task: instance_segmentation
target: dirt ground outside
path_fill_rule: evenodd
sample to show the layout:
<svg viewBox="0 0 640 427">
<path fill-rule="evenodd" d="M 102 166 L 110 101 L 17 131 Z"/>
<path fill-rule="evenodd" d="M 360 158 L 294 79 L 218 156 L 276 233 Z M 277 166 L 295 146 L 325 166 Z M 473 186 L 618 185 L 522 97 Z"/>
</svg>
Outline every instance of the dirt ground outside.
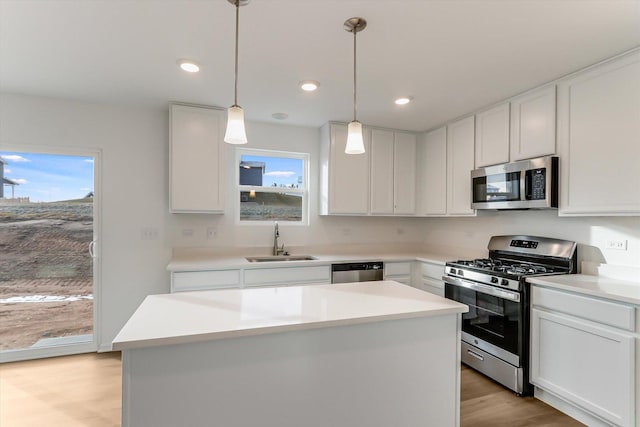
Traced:
<svg viewBox="0 0 640 427">
<path fill-rule="evenodd" d="M 0 350 L 18 349 L 31 347 L 41 339 L 91 334 L 93 330 L 92 260 L 88 252 L 89 243 L 93 240 L 93 205 L 90 199 L 82 202 L 0 205 Z"/>
</svg>

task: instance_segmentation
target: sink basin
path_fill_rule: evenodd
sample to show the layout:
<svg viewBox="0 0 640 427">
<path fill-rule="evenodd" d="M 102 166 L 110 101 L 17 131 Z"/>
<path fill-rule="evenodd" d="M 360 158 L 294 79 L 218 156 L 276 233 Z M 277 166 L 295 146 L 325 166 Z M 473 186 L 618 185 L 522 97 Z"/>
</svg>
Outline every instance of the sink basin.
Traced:
<svg viewBox="0 0 640 427">
<path fill-rule="evenodd" d="M 252 262 L 263 262 L 284 261 L 296 261 L 315 260 L 316 258 L 312 256 L 308 255 L 282 255 L 278 256 L 264 256 L 246 257 L 247 261 Z"/>
</svg>

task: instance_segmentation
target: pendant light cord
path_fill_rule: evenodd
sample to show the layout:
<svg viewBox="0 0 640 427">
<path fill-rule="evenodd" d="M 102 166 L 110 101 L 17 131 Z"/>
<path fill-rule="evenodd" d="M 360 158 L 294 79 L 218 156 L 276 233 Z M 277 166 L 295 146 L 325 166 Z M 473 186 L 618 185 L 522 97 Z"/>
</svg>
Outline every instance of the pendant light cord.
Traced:
<svg viewBox="0 0 640 427">
<path fill-rule="evenodd" d="M 353 101 L 354 105 L 353 110 L 354 121 L 356 121 L 357 104 L 357 100 L 356 96 L 357 92 L 356 73 L 356 35 L 357 31 L 354 25 L 353 32 L 354 54 L 354 62 L 353 73 L 354 82 Z"/>
<path fill-rule="evenodd" d="M 236 0 L 236 20 L 235 43 L 235 79 L 234 102 L 234 106 L 237 106 L 238 82 L 238 55 L 239 33 L 239 6 L 240 0 Z"/>
</svg>

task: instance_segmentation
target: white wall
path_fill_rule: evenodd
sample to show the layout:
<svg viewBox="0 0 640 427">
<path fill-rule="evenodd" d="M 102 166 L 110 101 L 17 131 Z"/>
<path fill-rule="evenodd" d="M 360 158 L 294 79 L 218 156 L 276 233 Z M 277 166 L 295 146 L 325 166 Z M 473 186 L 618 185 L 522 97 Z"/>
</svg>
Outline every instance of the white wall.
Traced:
<svg viewBox="0 0 640 427">
<path fill-rule="evenodd" d="M 429 218 L 424 221 L 425 245 L 426 250 L 442 250 L 456 258 L 480 257 L 488 255 L 487 244 L 491 235 L 512 234 L 523 234 L 572 240 L 578 242 L 578 263 L 582 260 L 609 264 L 640 267 L 640 217 L 558 217 L 556 210 L 544 210 L 540 211 L 480 211 L 477 217 L 459 218 Z M 606 242 L 613 239 L 624 239 L 628 241 L 628 251 L 606 249 Z"/>
<path fill-rule="evenodd" d="M 167 274 L 164 269 L 171 255 L 170 244 L 164 237 L 165 224 L 169 218 L 167 189 L 168 111 L 106 106 L 39 98 L 0 94 L 0 150 L 30 151 L 33 147 L 49 147 L 53 150 L 61 147 L 98 149 L 102 150 L 102 237 L 97 247 L 101 264 L 100 291 L 98 298 L 99 327 L 98 334 L 100 349 L 108 349 L 112 340 L 130 315 L 148 294 L 167 292 L 169 287 Z M 160 231 L 157 241 L 141 240 L 141 227 L 155 227 Z"/>
</svg>

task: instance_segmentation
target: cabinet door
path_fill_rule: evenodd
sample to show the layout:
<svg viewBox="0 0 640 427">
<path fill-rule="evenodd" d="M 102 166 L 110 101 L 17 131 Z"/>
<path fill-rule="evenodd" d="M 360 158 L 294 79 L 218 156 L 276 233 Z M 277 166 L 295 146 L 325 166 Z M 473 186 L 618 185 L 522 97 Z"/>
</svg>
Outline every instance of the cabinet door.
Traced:
<svg viewBox="0 0 640 427">
<path fill-rule="evenodd" d="M 509 162 L 509 103 L 504 103 L 488 110 L 476 114 L 475 131 L 475 163 L 476 167 L 481 167 Z"/>
<path fill-rule="evenodd" d="M 447 125 L 447 172 L 448 176 L 447 183 L 447 212 L 451 215 L 475 215 L 475 210 L 471 209 L 471 180 L 470 176 L 474 166 L 474 117 L 472 116 Z"/>
<path fill-rule="evenodd" d="M 616 425 L 623 426 L 634 426 L 635 385 L 634 384 L 635 344 L 633 336 L 622 334 L 590 322 L 583 322 L 573 318 L 550 313 L 533 308 L 531 318 L 531 380 L 536 386 L 555 394 Z"/>
<path fill-rule="evenodd" d="M 561 158 L 561 192 L 560 215 L 640 215 L 640 174 L 637 169 L 640 162 L 640 50 L 630 54 L 589 69 L 558 84 L 558 145 Z"/>
<path fill-rule="evenodd" d="M 390 131 L 372 129 L 371 135 L 371 214 L 394 214 L 394 133 Z"/>
<path fill-rule="evenodd" d="M 419 214 L 431 216 L 442 216 L 446 215 L 447 200 L 447 127 L 442 127 L 426 134 L 419 148 L 419 160 L 418 169 L 419 175 L 418 184 L 421 208 L 420 207 Z"/>
<path fill-rule="evenodd" d="M 556 154 L 556 85 L 552 84 L 521 95 L 511 100 L 511 114 L 510 159 L 514 161 Z"/>
<path fill-rule="evenodd" d="M 416 146 L 417 142 L 414 134 L 395 132 L 394 155 L 393 157 L 394 161 L 394 185 L 393 189 L 394 197 L 394 214 L 412 215 L 416 213 Z"/>
<path fill-rule="evenodd" d="M 177 105 L 171 105 L 170 110 L 170 208 L 172 212 L 222 213 L 224 208 L 224 150 L 223 135 L 225 123 L 225 111 L 211 108 Z"/>
<path fill-rule="evenodd" d="M 364 128 L 363 133 L 365 148 L 365 153 L 354 155 L 344 153 L 347 136 L 347 125 L 331 124 L 330 129 L 330 155 L 328 167 L 329 171 L 329 214 L 343 214 L 364 215 L 368 214 L 369 196 L 369 173 L 370 133 Z"/>
</svg>

